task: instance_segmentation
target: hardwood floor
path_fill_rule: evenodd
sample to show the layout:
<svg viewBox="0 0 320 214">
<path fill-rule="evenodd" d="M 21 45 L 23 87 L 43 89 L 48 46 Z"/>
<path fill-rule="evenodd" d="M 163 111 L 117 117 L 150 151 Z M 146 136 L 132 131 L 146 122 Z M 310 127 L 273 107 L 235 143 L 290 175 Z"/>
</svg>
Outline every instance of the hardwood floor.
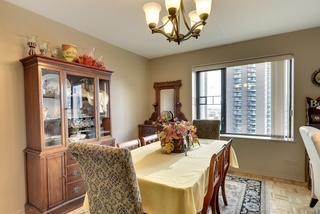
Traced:
<svg viewBox="0 0 320 214">
<path fill-rule="evenodd" d="M 266 189 L 266 210 L 268 214 L 320 214 L 320 203 L 318 203 L 314 209 L 310 208 L 309 205 L 311 198 L 311 194 L 307 187 L 306 183 L 290 181 L 274 178 L 261 176 L 257 176 L 248 174 L 235 172 L 231 172 L 231 174 L 238 176 L 250 178 L 265 181 Z"/>
<path fill-rule="evenodd" d="M 268 177 L 252 175 L 250 174 L 234 172 L 230 172 L 231 175 L 255 179 L 264 181 L 266 186 L 266 213 L 269 214 L 320 214 L 320 201 L 313 209 L 309 207 L 311 193 L 307 188 L 306 184 L 301 182 L 288 181 L 286 180 Z M 84 214 L 84 212 L 80 209 L 76 210 L 68 214 Z"/>
</svg>

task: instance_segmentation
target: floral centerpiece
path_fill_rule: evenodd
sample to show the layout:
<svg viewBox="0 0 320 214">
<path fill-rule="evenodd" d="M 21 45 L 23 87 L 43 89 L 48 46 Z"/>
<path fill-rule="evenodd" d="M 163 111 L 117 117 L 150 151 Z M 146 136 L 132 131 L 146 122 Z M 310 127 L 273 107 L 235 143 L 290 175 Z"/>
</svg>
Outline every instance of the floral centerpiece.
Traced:
<svg viewBox="0 0 320 214">
<path fill-rule="evenodd" d="M 180 153 L 185 152 L 185 153 L 192 147 L 196 144 L 200 145 L 198 138 L 196 134 L 196 129 L 190 122 L 184 121 L 179 121 L 176 119 L 169 121 L 165 118 L 161 117 L 160 120 L 160 125 L 162 126 L 162 130 L 159 134 L 159 138 L 160 138 L 162 150 L 163 152 L 168 154 L 173 152 L 176 153 Z"/>
</svg>

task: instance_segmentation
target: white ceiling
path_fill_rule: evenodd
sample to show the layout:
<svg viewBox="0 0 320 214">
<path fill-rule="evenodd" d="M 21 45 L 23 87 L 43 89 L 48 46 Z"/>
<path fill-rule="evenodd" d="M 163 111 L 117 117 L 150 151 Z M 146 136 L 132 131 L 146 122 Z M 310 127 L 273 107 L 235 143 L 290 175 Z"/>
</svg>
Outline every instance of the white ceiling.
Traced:
<svg viewBox="0 0 320 214">
<path fill-rule="evenodd" d="M 142 7 L 145 2 L 154 1 L 161 3 L 162 7 L 162 15 L 165 15 L 165 9 L 164 0 L 55 0 L 34 0 L 30 1 L 22 0 L 7 0 L 10 2 L 21 7 L 39 14 L 105 41 L 114 45 L 146 57 L 151 58 L 226 44 L 262 37 L 309 28 L 313 27 L 320 26 L 320 0 L 213 0 L 212 14 L 209 18 L 208 22 L 198 40 L 192 39 L 184 42 L 180 45 L 173 43 L 168 43 L 162 35 L 158 34 L 151 34 L 146 24 Z M 194 8 L 193 0 L 184 0 L 186 6 L 189 10 Z"/>
</svg>

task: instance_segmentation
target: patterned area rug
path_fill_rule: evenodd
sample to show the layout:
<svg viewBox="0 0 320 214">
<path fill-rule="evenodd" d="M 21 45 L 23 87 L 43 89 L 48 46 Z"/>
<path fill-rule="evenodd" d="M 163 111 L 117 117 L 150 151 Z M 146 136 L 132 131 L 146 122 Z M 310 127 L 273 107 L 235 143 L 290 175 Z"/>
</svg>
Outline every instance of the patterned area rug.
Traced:
<svg viewBox="0 0 320 214">
<path fill-rule="evenodd" d="M 263 181 L 256 180 L 244 178 L 233 176 L 227 176 L 226 181 L 226 191 L 228 206 L 225 207 L 221 196 L 219 199 L 220 210 L 222 214 L 262 214 L 266 213 L 265 210 L 265 185 Z M 80 208 L 76 210 L 69 213 L 70 214 L 85 214 L 85 212 Z"/>
<path fill-rule="evenodd" d="M 262 214 L 266 213 L 265 208 L 266 201 L 265 200 L 265 183 L 262 181 L 244 178 L 232 176 L 227 176 L 226 181 L 226 191 L 228 206 L 225 207 L 221 196 L 219 200 L 220 209 L 222 214 L 248 214 L 246 213 L 255 214 Z"/>
</svg>

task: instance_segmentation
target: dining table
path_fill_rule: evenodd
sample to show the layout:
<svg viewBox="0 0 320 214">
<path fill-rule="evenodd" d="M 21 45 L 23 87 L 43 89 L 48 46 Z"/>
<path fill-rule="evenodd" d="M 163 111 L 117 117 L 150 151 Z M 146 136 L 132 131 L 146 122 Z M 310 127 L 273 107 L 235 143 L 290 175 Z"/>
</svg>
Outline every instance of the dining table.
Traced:
<svg viewBox="0 0 320 214">
<path fill-rule="evenodd" d="M 221 140 L 199 139 L 200 144 L 190 148 L 187 154 L 183 153 L 176 153 L 166 154 L 162 153 L 160 142 L 152 143 L 138 148 L 131 151 L 131 154 L 135 170 L 141 195 L 143 211 L 149 214 L 195 214 L 202 211 L 203 201 L 207 191 L 209 176 L 210 159 L 213 155 L 218 153 L 229 141 Z M 230 155 L 230 166 L 234 168 L 239 167 L 235 151 L 231 146 Z M 83 207 L 84 210 L 89 210 L 89 204 L 86 196 Z"/>
</svg>

